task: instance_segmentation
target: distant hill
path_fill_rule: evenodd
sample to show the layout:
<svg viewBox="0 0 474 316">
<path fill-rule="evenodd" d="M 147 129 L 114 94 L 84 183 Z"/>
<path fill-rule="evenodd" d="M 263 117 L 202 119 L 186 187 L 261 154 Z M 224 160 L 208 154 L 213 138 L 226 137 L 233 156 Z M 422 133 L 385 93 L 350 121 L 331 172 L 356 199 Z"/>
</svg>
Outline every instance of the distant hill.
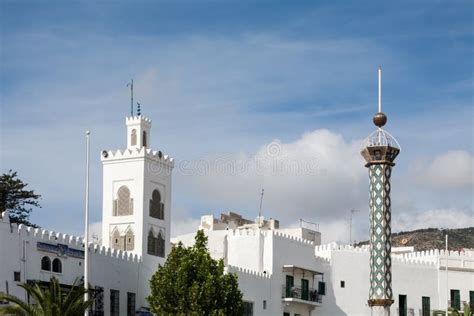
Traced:
<svg viewBox="0 0 474 316">
<path fill-rule="evenodd" d="M 459 250 L 463 248 L 469 248 L 474 249 L 474 227 L 467 227 L 469 228 L 451 229 L 445 229 L 441 230 L 436 228 L 430 228 L 404 232 L 392 233 L 392 247 L 414 246 L 415 251 L 423 251 L 433 249 L 445 249 L 445 239 L 446 231 L 448 234 L 448 246 L 449 250 Z M 357 244 L 358 246 L 363 245 L 368 245 L 368 240 Z"/>
</svg>

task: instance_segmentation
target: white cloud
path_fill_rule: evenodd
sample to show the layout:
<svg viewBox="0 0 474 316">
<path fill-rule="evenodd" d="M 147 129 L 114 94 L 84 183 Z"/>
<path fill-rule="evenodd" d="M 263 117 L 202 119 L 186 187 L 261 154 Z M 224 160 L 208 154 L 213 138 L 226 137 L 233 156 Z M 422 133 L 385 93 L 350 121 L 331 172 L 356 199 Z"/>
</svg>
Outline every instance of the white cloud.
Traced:
<svg viewBox="0 0 474 316">
<path fill-rule="evenodd" d="M 189 217 L 189 218 L 180 219 L 176 219 L 171 222 L 171 238 L 181 235 L 191 233 L 195 233 L 197 230 L 201 220 L 193 218 Z"/>
<path fill-rule="evenodd" d="M 427 184 L 437 188 L 458 189 L 467 187 L 472 189 L 474 178 L 473 168 L 474 164 L 474 157 L 466 151 L 450 151 L 438 156 L 433 159 L 424 171 Z"/>
<path fill-rule="evenodd" d="M 367 190 L 366 179 L 366 170 L 362 159 L 359 154 L 360 142 L 348 142 L 340 134 L 327 130 L 317 130 L 303 135 L 297 141 L 286 143 L 275 140 L 260 147 L 256 153 L 249 156 L 242 154 L 232 157 L 222 157 L 194 162 L 185 170 L 178 165 L 177 172 L 182 176 L 189 175 L 188 184 L 191 190 L 197 190 L 201 196 L 216 207 L 248 211 L 247 215 L 253 218 L 258 213 L 259 195 L 262 189 L 266 189 L 263 204 L 263 214 L 267 217 L 273 217 L 290 223 L 299 217 L 314 221 L 334 220 L 346 215 L 347 211 L 354 207 L 363 207 L 366 203 Z"/>
</svg>

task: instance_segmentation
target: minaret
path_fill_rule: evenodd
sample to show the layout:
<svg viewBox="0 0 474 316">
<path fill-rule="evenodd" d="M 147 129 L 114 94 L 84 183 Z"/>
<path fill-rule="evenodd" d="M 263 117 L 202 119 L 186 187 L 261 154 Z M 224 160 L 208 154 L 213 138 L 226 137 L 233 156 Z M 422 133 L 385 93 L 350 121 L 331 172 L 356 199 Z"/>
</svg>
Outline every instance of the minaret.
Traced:
<svg viewBox="0 0 474 316">
<path fill-rule="evenodd" d="M 125 118 L 125 123 L 127 132 L 126 149 L 113 151 L 103 150 L 101 159 L 103 167 L 103 210 L 102 233 L 102 245 L 119 250 L 136 253 L 151 262 L 150 266 L 155 267 L 157 263 L 163 263 L 166 256 L 170 250 L 171 182 L 171 176 L 174 165 L 173 159 L 159 151 L 151 150 L 150 134 L 152 121 L 138 113 L 139 115 Z"/>
<path fill-rule="evenodd" d="M 400 151 L 400 147 L 394 137 L 381 128 L 387 123 L 387 116 L 382 112 L 381 105 L 381 67 L 379 67 L 378 74 L 378 111 L 374 116 L 373 121 L 377 128 L 368 138 L 361 154 L 367 162 L 365 166 L 369 169 L 370 187 L 369 185 L 370 197 L 369 203 L 370 209 L 370 287 L 368 305 L 371 307 L 372 315 L 390 315 L 390 307 L 393 302 L 391 264 L 391 204 L 390 191 L 391 189 L 390 178 L 395 159 Z"/>
</svg>

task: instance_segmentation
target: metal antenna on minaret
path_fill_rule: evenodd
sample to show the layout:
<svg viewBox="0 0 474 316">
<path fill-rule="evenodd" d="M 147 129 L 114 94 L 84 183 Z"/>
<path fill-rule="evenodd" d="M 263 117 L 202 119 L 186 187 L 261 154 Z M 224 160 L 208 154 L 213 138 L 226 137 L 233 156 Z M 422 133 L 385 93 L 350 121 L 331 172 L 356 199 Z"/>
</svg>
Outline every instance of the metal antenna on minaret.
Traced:
<svg viewBox="0 0 474 316">
<path fill-rule="evenodd" d="M 130 86 L 131 94 L 131 115 L 133 118 L 133 79 L 131 79 L 131 82 L 127 84 L 127 88 L 128 87 Z"/>
<path fill-rule="evenodd" d="M 262 206 L 264 194 L 264 190 L 262 187 L 261 196 L 260 202 L 259 213 L 259 226 L 261 226 L 261 216 Z"/>
<path fill-rule="evenodd" d="M 382 81 L 381 83 L 382 77 L 382 70 L 381 65 L 379 65 L 378 72 L 378 112 L 381 113 L 382 111 L 382 97 L 381 99 L 382 93 L 381 87 Z"/>
</svg>

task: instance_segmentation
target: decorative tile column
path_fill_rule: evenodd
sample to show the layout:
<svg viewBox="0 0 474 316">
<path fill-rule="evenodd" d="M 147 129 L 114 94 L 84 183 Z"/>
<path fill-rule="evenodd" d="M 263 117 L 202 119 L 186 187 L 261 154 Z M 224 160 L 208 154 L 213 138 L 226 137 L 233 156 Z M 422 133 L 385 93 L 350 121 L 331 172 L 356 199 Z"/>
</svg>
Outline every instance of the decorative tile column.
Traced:
<svg viewBox="0 0 474 316">
<path fill-rule="evenodd" d="M 387 123 L 387 118 L 385 114 L 381 112 L 381 100 L 380 96 L 381 76 L 381 70 L 379 67 L 379 111 L 374 116 L 373 121 L 377 128 L 368 138 L 361 153 L 365 160 L 369 173 L 370 184 L 369 187 L 370 196 L 369 200 L 370 212 L 369 218 L 370 224 L 370 284 L 368 305 L 371 307 L 372 315 L 390 315 L 390 307 L 393 303 L 391 264 L 391 200 L 390 195 L 391 187 L 390 178 L 395 159 L 400 151 L 400 147 L 394 137 L 381 128 Z"/>
</svg>

